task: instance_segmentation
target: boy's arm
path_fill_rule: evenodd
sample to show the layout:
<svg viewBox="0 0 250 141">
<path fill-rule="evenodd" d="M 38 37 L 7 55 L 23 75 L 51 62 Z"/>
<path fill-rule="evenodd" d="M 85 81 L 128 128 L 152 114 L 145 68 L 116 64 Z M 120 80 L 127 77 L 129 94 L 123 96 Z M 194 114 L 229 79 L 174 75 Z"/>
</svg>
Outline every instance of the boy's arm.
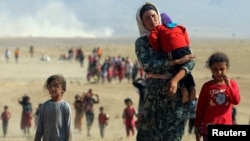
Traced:
<svg viewBox="0 0 250 141">
<path fill-rule="evenodd" d="M 71 117 L 71 107 L 67 102 L 67 107 L 66 105 L 65 109 L 64 113 L 65 111 L 65 116 L 67 124 L 66 127 L 67 141 L 72 141 L 72 127 L 71 120 L 72 122 Z"/>
<path fill-rule="evenodd" d="M 38 120 L 38 124 L 36 130 L 35 137 L 34 141 L 41 141 L 43 134 L 44 130 L 43 129 L 43 111 L 41 107 Z"/>
<path fill-rule="evenodd" d="M 109 120 L 109 116 L 106 112 L 105 114 L 106 120 Z"/>
<path fill-rule="evenodd" d="M 99 100 L 99 95 L 97 94 L 93 94 L 96 96 L 96 100 L 95 102 L 97 105 L 100 101 Z"/>
</svg>

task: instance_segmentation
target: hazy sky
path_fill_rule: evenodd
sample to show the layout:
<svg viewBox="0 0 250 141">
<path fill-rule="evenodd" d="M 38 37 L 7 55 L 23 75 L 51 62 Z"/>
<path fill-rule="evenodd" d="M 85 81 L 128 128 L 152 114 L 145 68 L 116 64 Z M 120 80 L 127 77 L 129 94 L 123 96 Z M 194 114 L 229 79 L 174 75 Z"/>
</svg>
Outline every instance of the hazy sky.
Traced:
<svg viewBox="0 0 250 141">
<path fill-rule="evenodd" d="M 43 37 L 101 37 L 124 36 L 139 36 L 136 23 L 135 16 L 137 9 L 145 0 L 0 0 L 0 26 L 1 28 L 0 37 L 24 36 Z M 150 0 L 158 7 L 161 12 L 167 12 L 173 20 L 182 25 L 186 26 L 191 37 L 246 37 L 250 38 L 250 29 L 248 27 L 250 23 L 250 13 L 250 0 L 170 0 Z"/>
</svg>

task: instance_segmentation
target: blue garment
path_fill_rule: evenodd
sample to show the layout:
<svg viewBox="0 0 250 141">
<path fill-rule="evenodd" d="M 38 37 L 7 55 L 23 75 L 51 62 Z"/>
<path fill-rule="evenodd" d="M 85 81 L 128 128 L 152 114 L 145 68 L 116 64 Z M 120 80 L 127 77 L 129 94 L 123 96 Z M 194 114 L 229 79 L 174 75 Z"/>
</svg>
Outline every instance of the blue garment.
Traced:
<svg viewBox="0 0 250 141">
<path fill-rule="evenodd" d="M 164 24 L 165 26 L 169 28 L 173 28 L 177 26 L 178 24 L 174 22 L 170 22 L 172 23 L 168 23 Z"/>
<path fill-rule="evenodd" d="M 197 104 L 196 100 L 193 100 L 189 102 L 189 118 L 195 118 L 196 112 L 196 104 Z"/>
<path fill-rule="evenodd" d="M 70 104 L 65 101 L 66 100 L 62 100 L 59 102 L 53 102 L 49 100 L 42 104 L 42 105 L 40 109 L 39 116 L 38 126 L 36 132 L 34 141 L 44 141 L 71 141 L 72 139 L 71 119 L 71 109 Z"/>
</svg>

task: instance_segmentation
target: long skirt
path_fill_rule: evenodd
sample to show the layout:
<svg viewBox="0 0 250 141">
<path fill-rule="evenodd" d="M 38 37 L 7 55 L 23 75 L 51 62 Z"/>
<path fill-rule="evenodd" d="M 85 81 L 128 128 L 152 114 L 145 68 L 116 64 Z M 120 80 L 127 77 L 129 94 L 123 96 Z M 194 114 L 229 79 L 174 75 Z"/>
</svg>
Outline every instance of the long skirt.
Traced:
<svg viewBox="0 0 250 141">
<path fill-rule="evenodd" d="M 137 141 L 181 141 L 184 130 L 185 125 L 185 121 L 187 117 L 187 105 L 182 104 L 182 96 L 179 88 L 177 91 L 177 93 L 172 96 L 166 96 L 166 87 L 169 80 L 163 79 L 146 79 L 146 89 L 143 110 L 142 114 L 140 116 L 140 121 L 138 126 L 137 137 Z"/>
<path fill-rule="evenodd" d="M 82 121 L 84 114 L 83 112 L 77 112 L 77 110 L 75 116 L 74 125 L 75 129 L 82 130 Z"/>
<path fill-rule="evenodd" d="M 29 112 L 24 112 L 22 113 L 21 122 L 21 128 L 22 130 L 28 128 L 30 128 L 32 124 L 32 114 Z"/>
</svg>

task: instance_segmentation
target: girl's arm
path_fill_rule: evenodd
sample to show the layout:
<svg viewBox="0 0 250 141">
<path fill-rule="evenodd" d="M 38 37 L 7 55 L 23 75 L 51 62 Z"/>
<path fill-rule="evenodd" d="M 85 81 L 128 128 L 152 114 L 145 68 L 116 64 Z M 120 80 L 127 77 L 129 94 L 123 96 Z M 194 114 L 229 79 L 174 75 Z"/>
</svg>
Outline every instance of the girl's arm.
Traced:
<svg viewBox="0 0 250 141">
<path fill-rule="evenodd" d="M 230 102 L 235 105 L 239 104 L 240 100 L 240 92 L 237 82 L 233 80 L 230 80 L 230 84 L 227 89 L 226 92 L 226 93 L 228 97 Z"/>
<path fill-rule="evenodd" d="M 124 109 L 122 114 L 123 124 L 126 124 L 126 116 L 125 109 Z"/>
<path fill-rule="evenodd" d="M 22 98 L 19 98 L 18 101 L 19 104 L 22 104 Z"/>
<path fill-rule="evenodd" d="M 196 110 L 196 114 L 195 127 L 199 127 L 197 128 L 201 127 L 203 121 L 203 117 L 206 111 L 206 106 L 208 101 L 207 96 L 207 92 L 208 90 L 206 85 L 203 85 L 201 89 L 197 103 Z"/>
<path fill-rule="evenodd" d="M 204 113 L 206 110 L 205 111 L 207 103 L 206 97 L 206 93 L 207 89 L 205 85 L 203 85 L 200 92 L 198 100 L 196 107 L 196 111 L 195 126 L 196 141 L 200 141 L 201 137 L 201 128 L 203 121 L 203 117 L 205 113 Z"/>
<path fill-rule="evenodd" d="M 12 118 L 11 117 L 11 113 L 9 111 L 8 113 L 8 119 Z"/>
</svg>

